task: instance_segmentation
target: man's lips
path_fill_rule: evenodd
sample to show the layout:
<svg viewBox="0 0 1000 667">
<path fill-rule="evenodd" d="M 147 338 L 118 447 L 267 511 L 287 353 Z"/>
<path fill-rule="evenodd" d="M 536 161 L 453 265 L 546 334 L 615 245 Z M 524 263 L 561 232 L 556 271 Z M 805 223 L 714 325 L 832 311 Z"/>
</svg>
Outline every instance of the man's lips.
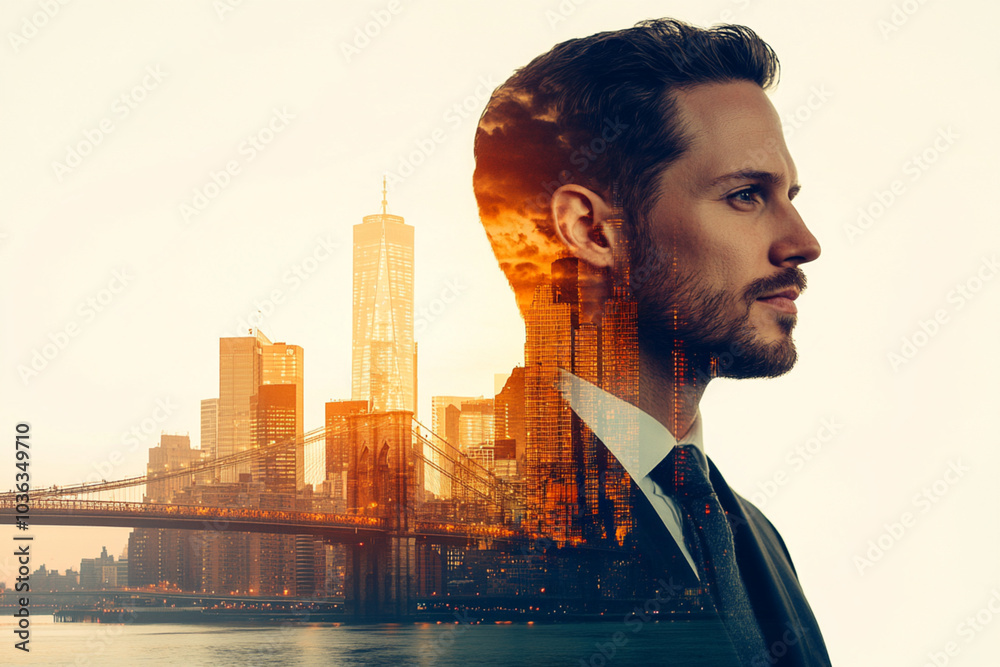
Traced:
<svg viewBox="0 0 1000 667">
<path fill-rule="evenodd" d="M 759 302 L 764 303 L 780 311 L 791 314 L 797 314 L 797 308 L 793 301 L 800 295 L 798 291 L 790 288 L 770 295 L 761 297 L 756 300 Z"/>
</svg>

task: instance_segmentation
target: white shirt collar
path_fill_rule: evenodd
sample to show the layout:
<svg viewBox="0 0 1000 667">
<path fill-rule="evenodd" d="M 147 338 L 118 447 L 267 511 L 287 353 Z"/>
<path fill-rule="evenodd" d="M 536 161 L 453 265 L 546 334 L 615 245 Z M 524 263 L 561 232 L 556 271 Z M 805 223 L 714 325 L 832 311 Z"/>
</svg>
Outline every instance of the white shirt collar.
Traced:
<svg viewBox="0 0 1000 667">
<path fill-rule="evenodd" d="M 690 429 L 679 443 L 670 431 L 646 412 L 563 369 L 560 369 L 559 390 L 572 409 L 613 454 L 633 479 L 639 480 L 647 476 L 667 455 L 676 444 L 694 445 L 704 454 L 702 425 L 699 410 Z"/>
</svg>

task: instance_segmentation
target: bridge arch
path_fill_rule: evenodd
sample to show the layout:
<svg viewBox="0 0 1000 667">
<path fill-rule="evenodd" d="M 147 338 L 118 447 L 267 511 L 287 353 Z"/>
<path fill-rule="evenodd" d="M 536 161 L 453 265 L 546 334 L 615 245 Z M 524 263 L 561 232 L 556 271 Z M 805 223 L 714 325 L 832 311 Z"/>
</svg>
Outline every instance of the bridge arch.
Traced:
<svg viewBox="0 0 1000 667">
<path fill-rule="evenodd" d="M 364 444 L 358 456 L 357 473 L 357 506 L 362 509 L 366 508 L 373 502 L 377 502 L 373 490 L 372 467 L 372 453 L 368 446 Z"/>
<path fill-rule="evenodd" d="M 380 507 L 387 507 L 392 502 L 391 493 L 389 460 L 390 448 L 388 441 L 383 441 L 382 447 L 380 448 L 376 463 L 373 470 L 375 503 L 376 501 Z"/>
</svg>

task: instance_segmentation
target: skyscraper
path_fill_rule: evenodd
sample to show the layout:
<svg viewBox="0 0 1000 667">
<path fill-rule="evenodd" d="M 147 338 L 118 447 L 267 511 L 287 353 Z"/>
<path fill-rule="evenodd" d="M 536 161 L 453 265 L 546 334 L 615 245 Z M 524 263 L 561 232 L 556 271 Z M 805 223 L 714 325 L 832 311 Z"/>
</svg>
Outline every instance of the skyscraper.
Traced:
<svg viewBox="0 0 1000 667">
<path fill-rule="evenodd" d="M 434 433 L 456 448 L 460 447 L 460 427 L 461 407 L 463 402 L 476 400 L 483 397 L 449 396 L 432 396 L 431 401 L 431 409 L 432 413 L 431 428 Z M 449 412 L 449 408 L 455 409 Z"/>
<path fill-rule="evenodd" d="M 414 230 L 399 216 L 388 214 L 385 185 L 383 180 L 382 213 L 363 217 L 363 223 L 354 226 L 353 247 L 353 326 L 352 349 L 352 399 L 368 401 L 373 413 L 397 410 L 414 411 L 416 390 L 414 348 Z"/>
<path fill-rule="evenodd" d="M 465 454 L 472 448 L 494 441 L 494 398 L 480 398 L 463 401 L 460 407 L 459 424 L 459 447 Z"/>
<path fill-rule="evenodd" d="M 217 458 L 221 458 L 250 449 L 256 444 L 254 429 L 255 413 L 254 401 L 263 376 L 262 359 L 264 345 L 270 345 L 270 340 L 258 330 L 255 336 L 220 338 L 220 369 Z M 249 463 L 245 463 L 236 468 L 223 469 L 222 482 L 235 482 L 240 473 L 249 473 Z"/>
<path fill-rule="evenodd" d="M 559 367 L 620 397 L 632 399 L 637 394 L 638 378 L 635 304 L 621 284 L 615 286 L 614 294 L 603 302 L 604 314 L 599 324 L 585 319 L 581 312 L 581 282 L 579 262 L 576 258 L 562 258 L 551 264 L 551 284 L 538 285 L 527 313 L 524 380 L 525 477 L 530 525 L 560 542 L 583 540 L 592 543 L 622 543 L 631 525 L 629 475 L 565 403 L 557 387 Z M 634 442 L 638 432 L 635 420 L 622 420 L 616 425 L 625 440 Z"/>
<path fill-rule="evenodd" d="M 203 450 L 191 449 L 189 436 L 161 434 L 159 446 L 150 449 L 148 454 L 147 473 L 148 480 L 145 497 L 148 502 L 168 503 L 173 502 L 173 496 L 176 491 L 192 484 L 191 476 L 170 477 L 162 480 L 158 478 L 193 466 L 202 460 Z"/>
<path fill-rule="evenodd" d="M 494 402 L 494 437 L 497 441 L 506 440 L 514 441 L 515 454 L 512 458 L 516 460 L 517 472 L 523 475 L 525 467 L 524 459 L 526 442 L 525 425 L 525 380 L 524 367 L 519 366 L 512 369 L 503 386 L 497 393 Z"/>
<path fill-rule="evenodd" d="M 219 398 L 213 398 L 211 399 L 202 399 L 201 404 L 200 437 L 200 448 L 206 457 L 213 459 L 217 457 L 218 441 L 218 422 Z"/>
<path fill-rule="evenodd" d="M 573 521 L 577 513 L 577 476 L 573 453 L 571 412 L 561 400 L 557 386 L 559 368 L 573 369 L 573 329 L 577 322 L 576 303 L 571 299 L 562 300 L 554 284 L 544 284 L 536 287 L 533 301 L 526 315 L 525 374 L 526 472 L 530 526 L 560 542 L 579 536 L 579 526 Z"/>
<path fill-rule="evenodd" d="M 264 489 L 270 494 L 286 494 L 292 500 L 296 491 L 304 486 L 302 474 L 301 438 L 293 446 L 273 448 L 272 446 L 295 439 L 297 394 L 299 388 L 293 384 L 271 384 L 260 386 L 255 400 L 256 416 L 256 433 L 259 447 L 267 452 L 254 459 L 253 479 L 264 482 Z"/>
<path fill-rule="evenodd" d="M 451 498 L 453 490 L 451 476 L 454 472 L 454 460 L 461 445 L 461 422 L 463 402 L 477 400 L 475 397 L 449 396 L 432 396 L 431 401 L 432 421 L 431 426 L 432 432 L 438 437 L 431 440 L 440 452 L 425 446 L 424 456 L 429 458 L 434 464 L 427 471 L 428 489 L 439 498 Z"/>
<path fill-rule="evenodd" d="M 289 456 L 294 456 L 296 489 L 301 489 L 304 483 L 303 422 L 302 414 L 303 398 L 303 349 L 299 346 L 272 342 L 262 333 L 257 330 L 254 336 L 227 338 L 220 338 L 220 382 L 217 424 L 217 458 L 245 451 L 259 444 L 258 429 L 258 395 L 262 386 L 283 385 L 294 387 L 293 414 L 288 414 L 285 408 L 281 408 L 282 420 L 290 419 L 290 423 L 282 421 L 281 432 L 289 428 L 296 441 Z M 244 463 L 235 468 L 224 468 L 222 482 L 233 482 L 239 480 L 239 474 L 252 472 L 248 463 Z M 283 393 L 283 400 L 291 394 Z M 273 424 L 267 428 L 274 432 Z"/>
<path fill-rule="evenodd" d="M 262 347 L 262 385 L 278 385 L 282 384 L 295 385 L 298 389 L 296 400 L 296 416 L 294 429 L 296 437 L 300 437 L 304 434 L 303 425 L 303 394 L 302 389 L 304 381 L 304 353 L 302 347 L 281 342 L 277 342 Z"/>
<path fill-rule="evenodd" d="M 129 538 L 128 586 L 141 586 L 165 584 L 179 587 L 184 590 L 195 590 L 200 584 L 201 559 L 194 554 L 192 532 L 174 529 L 138 527 L 133 530 Z M 202 460 L 205 450 L 191 449 L 189 436 L 162 434 L 158 446 L 148 451 L 146 501 L 159 503 L 175 503 L 194 482 L 191 475 L 157 480 L 158 477 L 195 465 Z M 206 431 L 205 423 L 206 405 L 217 407 L 217 398 L 202 402 L 203 430 L 203 445 Z M 210 408 L 207 413 L 213 415 L 212 428 L 209 432 L 214 432 L 214 411 Z"/>
<path fill-rule="evenodd" d="M 280 342 L 262 347 L 262 385 L 268 386 L 275 385 L 295 386 L 295 396 L 292 432 L 284 438 L 294 437 L 296 442 L 294 453 L 294 478 L 296 482 L 295 490 L 301 490 L 305 483 L 305 455 L 303 437 L 304 433 L 303 420 L 304 356 L 303 347 Z M 260 387 L 259 392 L 265 391 L 264 387 Z M 262 441 L 259 432 L 258 441 Z M 273 430 L 271 436 L 275 436 Z M 286 457 L 291 455 L 286 453 Z"/>
</svg>

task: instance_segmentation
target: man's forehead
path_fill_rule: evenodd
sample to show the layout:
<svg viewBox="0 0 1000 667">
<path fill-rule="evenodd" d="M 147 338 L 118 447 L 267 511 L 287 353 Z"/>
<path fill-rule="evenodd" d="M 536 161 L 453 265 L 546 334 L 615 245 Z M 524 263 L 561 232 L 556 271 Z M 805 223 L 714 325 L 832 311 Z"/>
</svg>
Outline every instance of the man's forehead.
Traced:
<svg viewBox="0 0 1000 667">
<path fill-rule="evenodd" d="M 683 156 L 670 166 L 682 168 L 702 186 L 714 184 L 727 175 L 741 177 L 756 174 L 769 181 L 775 177 L 791 186 L 798 182 L 794 163 L 785 145 L 780 118 L 764 91 L 752 82 L 740 81 L 699 85 L 673 92 L 681 127 L 688 146 Z"/>
</svg>

